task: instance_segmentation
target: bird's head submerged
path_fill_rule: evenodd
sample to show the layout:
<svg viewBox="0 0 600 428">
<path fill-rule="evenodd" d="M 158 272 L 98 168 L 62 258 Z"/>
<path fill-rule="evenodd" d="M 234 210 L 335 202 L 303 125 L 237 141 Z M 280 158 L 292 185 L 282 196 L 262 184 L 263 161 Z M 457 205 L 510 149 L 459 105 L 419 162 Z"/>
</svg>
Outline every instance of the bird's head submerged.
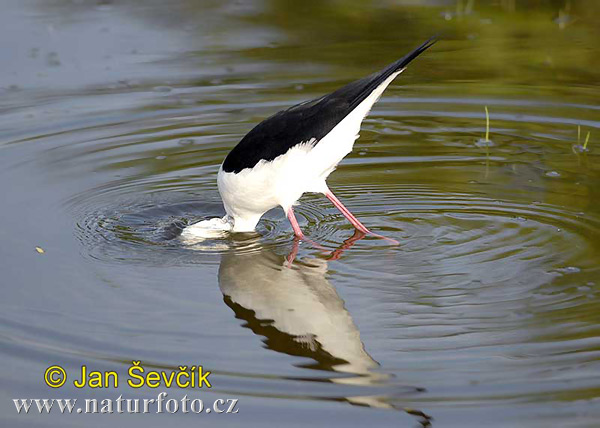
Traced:
<svg viewBox="0 0 600 428">
<path fill-rule="evenodd" d="M 233 232 L 253 232 L 260 218 L 260 215 L 255 215 L 248 217 L 235 217 L 228 215 L 221 218 L 216 217 L 198 222 L 184 228 L 181 234 L 182 240 L 191 239 L 195 240 L 200 239 L 209 239 L 222 238 Z"/>
<path fill-rule="evenodd" d="M 213 218 L 195 223 L 187 227 L 182 231 L 181 236 L 184 239 L 195 239 L 220 238 L 225 236 L 233 230 L 233 220 L 227 215 L 221 218 Z"/>
</svg>

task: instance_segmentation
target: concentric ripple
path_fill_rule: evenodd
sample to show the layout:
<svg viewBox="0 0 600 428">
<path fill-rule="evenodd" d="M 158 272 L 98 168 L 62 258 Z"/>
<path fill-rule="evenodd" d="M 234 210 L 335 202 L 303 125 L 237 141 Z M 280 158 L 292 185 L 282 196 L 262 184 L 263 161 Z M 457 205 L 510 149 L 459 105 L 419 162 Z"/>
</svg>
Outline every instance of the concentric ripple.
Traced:
<svg viewBox="0 0 600 428">
<path fill-rule="evenodd" d="M 403 114 L 401 119 L 389 114 L 385 121 L 376 120 L 377 112 L 366 121 L 363 139 L 357 143 L 357 155 L 331 177 L 332 187 L 353 212 L 371 229 L 402 242 L 396 252 L 408 256 L 422 252 L 427 260 L 443 259 L 472 265 L 515 260 L 533 265 L 551 261 L 565 266 L 551 269 L 556 272 L 585 262 L 584 254 L 589 251 L 589 236 L 598 236 L 598 219 L 581 211 L 538 200 L 543 181 L 551 177 L 533 161 L 523 165 L 522 161 L 538 154 L 532 141 L 529 148 L 512 136 L 519 122 L 511 122 L 511 115 L 503 115 L 503 129 L 497 131 L 491 155 L 475 143 L 456 143 L 452 134 L 471 131 L 454 126 L 452 133 L 430 148 L 432 153 L 411 158 L 415 150 L 416 128 L 411 124 L 418 113 Z M 193 114 L 184 109 L 177 112 L 183 121 L 174 128 L 159 126 L 167 118 L 160 116 L 147 118 L 149 129 L 106 134 L 81 148 L 79 144 L 59 148 L 70 158 L 87 158 L 91 155 L 108 170 L 143 167 L 143 157 L 150 163 L 171 162 L 165 170 L 151 175 L 139 174 L 110 181 L 69 198 L 65 204 L 76 219 L 76 233 L 91 257 L 108 261 L 171 262 L 199 261 L 193 251 L 202 250 L 214 254 L 229 248 L 252 252 L 259 245 L 281 247 L 284 253 L 292 241 L 289 226 L 279 209 L 264 215 L 256 235 L 235 235 L 223 240 L 209 240 L 187 248 L 176 238 L 183 227 L 204 219 L 224 215 L 216 188 L 215 172 L 230 139 L 217 138 L 221 143 L 203 144 L 202 137 L 180 138 L 197 133 L 224 133 L 223 125 L 211 120 L 223 113 L 215 109 L 208 125 L 190 125 L 184 121 Z M 302 226 L 311 239 L 333 250 L 352 234 L 353 228 L 325 199 L 316 195 L 306 195 L 297 210 Z M 367 237 L 352 250 L 358 254 L 366 254 L 374 248 L 389 247 L 388 242 Z M 431 178 L 413 179 L 426 166 L 439 168 L 450 183 L 440 183 Z M 559 176 L 555 183 L 573 187 L 575 177 Z M 412 103 L 428 105 L 445 100 L 412 99 Z M 583 242 L 557 252 L 556 247 L 579 240 Z M 422 126 L 418 131 L 430 136 L 439 132 Z M 515 177 L 507 181 L 508 167 Z M 402 184 L 407 178 L 416 182 L 412 185 Z M 133 160 L 124 162 L 120 151 Z M 395 154 L 404 148 L 408 150 L 400 157 Z M 495 177 L 489 177 L 490 162 Z M 458 156 L 457 148 L 468 152 Z M 448 149 L 452 149 L 453 159 L 448 156 Z M 524 183 L 515 191 L 516 182 Z M 465 120 L 471 115 L 466 113 L 460 120 Z M 355 183 L 337 185 L 337 181 Z M 201 175 L 192 176 L 187 171 Z"/>
</svg>

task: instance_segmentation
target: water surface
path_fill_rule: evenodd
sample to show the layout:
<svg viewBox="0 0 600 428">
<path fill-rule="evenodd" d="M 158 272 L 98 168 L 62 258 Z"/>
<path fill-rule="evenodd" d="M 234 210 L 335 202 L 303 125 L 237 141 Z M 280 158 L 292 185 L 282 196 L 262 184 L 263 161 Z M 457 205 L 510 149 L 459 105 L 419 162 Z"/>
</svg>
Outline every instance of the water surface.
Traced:
<svg viewBox="0 0 600 428">
<path fill-rule="evenodd" d="M 80 426 L 125 425 L 307 426 L 455 426 L 592 427 L 598 422 L 599 412 L 600 230 L 599 104 L 598 5 L 594 1 L 548 2 L 485 4 L 478 2 L 190 2 L 6 1 L 0 20 L 0 196 L 2 292 L 0 319 L 2 419 L 7 426 Z M 365 121 L 354 151 L 329 179 L 331 189 L 371 230 L 399 241 L 399 247 L 371 237 L 357 240 L 352 227 L 323 196 L 305 194 L 296 210 L 303 231 L 327 252 L 302 242 L 291 266 L 286 257 L 294 250 L 293 233 L 280 209 L 266 213 L 256 233 L 185 243 L 177 235 L 186 224 L 224 214 L 214 180 L 224 156 L 254 124 L 285 106 L 321 95 L 382 67 L 441 30 L 443 40 L 412 64 L 387 91 Z M 150 367 L 171 368 L 198 362 L 211 371 L 212 390 L 168 390 L 171 397 L 239 398 L 239 415 L 17 415 L 11 398 L 77 398 L 156 397 L 157 390 L 121 387 L 107 390 L 50 389 L 42 383 L 45 368 L 55 363 L 76 374 L 82 364 L 125 374 L 133 359 Z M 485 105 L 490 109 L 490 142 L 485 140 Z"/>
</svg>

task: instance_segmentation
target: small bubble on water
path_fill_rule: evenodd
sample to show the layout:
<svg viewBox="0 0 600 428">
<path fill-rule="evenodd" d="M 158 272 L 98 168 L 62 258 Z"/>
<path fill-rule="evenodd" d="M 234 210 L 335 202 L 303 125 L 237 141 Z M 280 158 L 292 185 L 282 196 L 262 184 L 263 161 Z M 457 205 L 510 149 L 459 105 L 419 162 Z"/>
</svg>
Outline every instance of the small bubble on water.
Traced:
<svg viewBox="0 0 600 428">
<path fill-rule="evenodd" d="M 55 52 L 51 52 L 47 54 L 46 61 L 48 66 L 56 67 L 61 65 L 58 55 L 59 54 Z"/>
<path fill-rule="evenodd" d="M 294 88 L 299 91 L 303 90 L 304 89 L 304 85 L 300 84 L 296 84 Z"/>
<path fill-rule="evenodd" d="M 548 177 L 556 178 L 561 176 L 561 174 L 559 172 L 555 171 L 549 171 L 544 174 Z"/>
<path fill-rule="evenodd" d="M 495 145 L 491 140 L 487 140 L 484 138 L 480 138 L 475 143 L 474 142 L 475 146 L 482 148 L 489 147 L 494 147 Z"/>
<path fill-rule="evenodd" d="M 178 144 L 182 146 L 193 145 L 194 143 L 194 139 L 190 138 L 185 138 L 178 141 Z"/>
<path fill-rule="evenodd" d="M 167 156 L 161 155 L 160 156 L 156 156 L 155 159 L 159 160 L 163 160 L 167 158 Z"/>
<path fill-rule="evenodd" d="M 559 268 L 556 270 L 562 273 L 567 274 L 577 273 L 581 272 L 581 269 L 577 267 L 573 266 L 568 266 L 563 268 Z"/>
</svg>

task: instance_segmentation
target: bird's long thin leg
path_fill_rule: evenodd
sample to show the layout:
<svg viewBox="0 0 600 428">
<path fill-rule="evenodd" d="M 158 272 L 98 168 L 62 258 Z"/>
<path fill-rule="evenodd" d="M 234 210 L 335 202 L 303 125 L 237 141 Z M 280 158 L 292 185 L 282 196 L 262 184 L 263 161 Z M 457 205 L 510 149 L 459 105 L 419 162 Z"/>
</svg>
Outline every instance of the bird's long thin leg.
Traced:
<svg viewBox="0 0 600 428">
<path fill-rule="evenodd" d="M 372 234 L 339 200 L 329 189 L 325 194 L 326 196 L 351 223 L 356 229 L 366 234 Z"/>
<path fill-rule="evenodd" d="M 293 211 L 292 207 L 290 207 L 287 212 L 287 216 L 291 224 L 294 231 L 296 237 L 300 239 L 304 239 L 305 237 L 302 231 L 301 230 Z"/>
<path fill-rule="evenodd" d="M 331 191 L 332 190 L 328 190 L 325 194 L 326 196 L 350 222 L 356 229 L 363 233 L 387 240 L 397 245 L 400 244 L 396 240 L 379 235 L 372 232 L 368 229 L 351 213 Z"/>
<path fill-rule="evenodd" d="M 326 252 L 330 252 L 319 244 L 307 238 L 302 232 L 295 216 L 292 208 L 290 207 L 287 212 L 287 216 L 292 226 L 295 235 L 293 248 L 287 259 L 290 267 L 295 258 L 298 252 L 299 244 L 300 239 L 309 243 L 315 248 L 321 251 Z"/>
</svg>

